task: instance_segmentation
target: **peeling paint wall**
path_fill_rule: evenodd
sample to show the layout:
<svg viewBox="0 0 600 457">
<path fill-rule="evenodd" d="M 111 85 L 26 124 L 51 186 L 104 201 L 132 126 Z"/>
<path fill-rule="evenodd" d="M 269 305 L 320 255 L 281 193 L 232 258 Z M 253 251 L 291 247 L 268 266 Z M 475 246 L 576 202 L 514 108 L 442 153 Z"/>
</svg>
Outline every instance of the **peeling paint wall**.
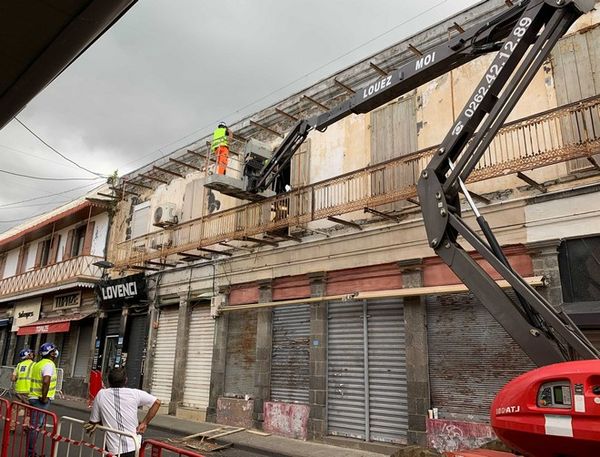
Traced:
<svg viewBox="0 0 600 457">
<path fill-rule="evenodd" d="M 305 440 L 307 439 L 307 427 L 310 408 L 308 405 L 288 403 L 268 402 L 264 402 L 264 416 L 263 429 L 267 432 L 286 437 Z"/>
<path fill-rule="evenodd" d="M 427 419 L 427 436 L 428 446 L 440 452 L 461 450 L 477 448 L 490 441 L 497 439 L 491 427 L 487 424 L 435 419 Z"/>
</svg>

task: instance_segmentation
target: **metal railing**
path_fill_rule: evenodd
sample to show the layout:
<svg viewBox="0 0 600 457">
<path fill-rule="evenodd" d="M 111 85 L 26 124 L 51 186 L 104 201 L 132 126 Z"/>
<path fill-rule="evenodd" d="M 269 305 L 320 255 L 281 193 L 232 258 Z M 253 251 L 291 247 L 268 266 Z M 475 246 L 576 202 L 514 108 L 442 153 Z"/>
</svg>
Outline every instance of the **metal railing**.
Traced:
<svg viewBox="0 0 600 457">
<path fill-rule="evenodd" d="M 101 279 L 102 269 L 92 264 L 102 259 L 101 257 L 93 256 L 79 256 L 58 263 L 28 271 L 24 273 L 6 278 L 0 281 L 0 298 L 44 288 L 50 286 L 54 286 L 77 280 Z"/>
<path fill-rule="evenodd" d="M 433 147 L 300 188 L 271 198 L 222 211 L 180 224 L 168 230 L 162 230 L 119 243 L 110 255 L 113 263 L 119 268 L 226 241 L 255 235 L 286 227 L 293 227 L 313 221 L 402 200 L 416 196 L 416 184 L 421 173 L 438 147 Z M 567 105 L 507 124 L 498 132 L 470 177 L 469 182 L 481 181 L 600 153 L 600 95 Z"/>
</svg>

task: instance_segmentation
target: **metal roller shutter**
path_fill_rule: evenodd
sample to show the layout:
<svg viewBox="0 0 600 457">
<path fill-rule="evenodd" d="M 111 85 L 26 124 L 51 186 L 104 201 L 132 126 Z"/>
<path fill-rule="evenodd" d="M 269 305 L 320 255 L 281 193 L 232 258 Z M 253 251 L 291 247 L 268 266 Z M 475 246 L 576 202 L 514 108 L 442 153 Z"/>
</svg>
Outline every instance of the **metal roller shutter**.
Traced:
<svg viewBox="0 0 600 457">
<path fill-rule="evenodd" d="M 271 367 L 271 400 L 276 401 L 309 403 L 309 359 L 310 321 L 310 305 L 297 305 L 277 308 L 273 309 L 273 329 Z"/>
<path fill-rule="evenodd" d="M 427 298 L 429 360 L 432 406 L 437 407 L 441 418 L 489 420 L 489 409 L 494 396 L 509 380 L 536 367 L 514 341 L 494 319 L 477 298 L 470 294 L 456 294 Z"/>
<path fill-rule="evenodd" d="M 105 335 L 118 335 L 120 330 L 120 326 L 121 314 L 120 312 L 111 312 L 106 319 L 105 330 L 106 328 Z"/>
<path fill-rule="evenodd" d="M 73 377 L 86 377 L 88 373 L 88 368 L 90 360 L 90 349 L 92 341 L 93 321 L 89 319 L 80 322 L 76 359 L 73 372 Z"/>
<path fill-rule="evenodd" d="M 365 302 L 335 302 L 328 305 L 328 430 L 330 434 L 386 442 L 405 442 L 408 428 L 407 389 L 405 355 L 405 327 L 402 304 L 399 300 L 380 300 Z"/>
<path fill-rule="evenodd" d="M 129 319 L 126 346 L 127 344 L 127 355 L 126 366 L 128 381 L 128 387 L 133 388 L 140 388 L 142 379 L 142 370 L 145 353 L 148 330 L 148 315 L 132 315 Z"/>
<path fill-rule="evenodd" d="M 152 377 L 152 384 L 151 393 L 162 401 L 168 403 L 171 398 L 172 382 L 177 338 L 178 308 L 163 308 L 160 312 L 159 320 L 154 351 L 154 361 Z"/>
<path fill-rule="evenodd" d="M 236 312 L 230 313 L 228 320 L 227 347 L 227 353 L 225 375 L 225 387 L 224 391 L 226 396 L 233 395 L 246 395 L 255 396 L 255 382 L 254 378 L 256 357 L 256 347 L 257 313 L 253 309 L 252 311 Z"/>
<path fill-rule="evenodd" d="M 194 306 L 191 313 L 189 336 L 188 354 L 185 375 L 183 401 L 183 405 L 188 407 L 205 408 L 208 406 L 212 362 L 212 358 L 214 331 L 214 321 L 210 314 L 210 305 L 203 304 Z"/>
</svg>

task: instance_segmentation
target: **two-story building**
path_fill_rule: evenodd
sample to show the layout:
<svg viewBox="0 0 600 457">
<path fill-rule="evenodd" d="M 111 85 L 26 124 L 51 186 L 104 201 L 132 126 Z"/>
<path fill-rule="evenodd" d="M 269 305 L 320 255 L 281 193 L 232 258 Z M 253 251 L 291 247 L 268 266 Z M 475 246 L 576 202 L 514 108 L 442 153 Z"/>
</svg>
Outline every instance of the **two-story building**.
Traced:
<svg viewBox="0 0 600 457">
<path fill-rule="evenodd" d="M 19 225 L 0 235 L 0 320 L 0 355 L 3 366 L 17 363 L 20 350 L 27 347 L 37 350 L 45 341 L 52 341 L 59 349 L 58 367 L 64 369 L 63 394 L 85 397 L 98 326 L 97 300 L 94 288 L 101 278 L 102 269 L 94 264 L 104 259 L 109 221 L 108 206 L 92 192 L 87 195 Z"/>
<path fill-rule="evenodd" d="M 426 443 L 439 449 L 477 444 L 494 438 L 488 423 L 491 399 L 507 381 L 535 366 L 481 303 L 432 252 L 424 230 L 415 185 L 420 174 L 455 121 L 494 56 L 484 55 L 366 114 L 347 117 L 322 132 L 313 132 L 281 173 L 280 194 L 248 202 L 206 187 L 212 166 L 209 135 L 124 177 L 120 185 L 121 198 L 111 231 L 109 257 L 117 273 L 146 272 L 151 316 L 144 384 L 167 405 L 170 413 L 256 427 L 294 437 L 334 440 L 338 437 L 385 443 Z M 599 15 L 595 10 L 582 17 L 558 43 L 485 153 L 468 184 L 513 268 L 555 306 L 564 308 L 594 341 L 598 341 L 600 308 L 600 160 L 600 58 L 597 51 Z M 468 9 L 230 126 L 235 135 L 228 177 L 240 177 L 244 147 L 252 137 L 275 148 L 296 121 L 328 110 L 352 96 L 356 91 L 465 29 L 509 8 L 513 2 L 490 0 Z M 475 228 L 474 215 L 463 201 L 465 220 Z M 438 419 L 427 417 L 435 407 Z"/>
</svg>

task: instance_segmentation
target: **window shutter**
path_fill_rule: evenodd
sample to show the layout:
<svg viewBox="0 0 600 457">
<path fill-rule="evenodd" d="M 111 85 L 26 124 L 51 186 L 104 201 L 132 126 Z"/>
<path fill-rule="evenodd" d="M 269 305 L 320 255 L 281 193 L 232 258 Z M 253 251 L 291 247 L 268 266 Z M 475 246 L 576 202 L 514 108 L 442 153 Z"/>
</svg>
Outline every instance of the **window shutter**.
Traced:
<svg viewBox="0 0 600 457">
<path fill-rule="evenodd" d="M 60 242 L 61 235 L 54 235 L 51 241 L 50 252 L 49 264 L 55 264 L 57 260 L 58 253 L 58 249 Z"/>
<path fill-rule="evenodd" d="M 71 258 L 72 256 L 72 250 L 75 230 L 70 230 L 67 235 L 67 239 L 65 247 L 65 251 L 63 255 L 63 260 L 67 260 Z"/>
<path fill-rule="evenodd" d="M 24 272 L 26 264 L 29 249 L 29 245 L 23 245 L 20 250 L 19 255 L 17 266 L 16 274 L 20 274 Z"/>
<path fill-rule="evenodd" d="M 3 279 L 6 262 L 6 255 L 2 255 L 1 257 L 0 255 L 0 279 Z"/>
<path fill-rule="evenodd" d="M 95 225 L 95 221 L 89 221 L 86 228 L 85 238 L 84 243 L 82 255 L 90 255 L 91 251 L 92 244 Z"/>
<path fill-rule="evenodd" d="M 44 241 L 40 241 L 37 245 L 36 257 L 35 258 L 34 268 L 38 269 L 41 265 L 41 263 L 44 247 Z"/>
</svg>

